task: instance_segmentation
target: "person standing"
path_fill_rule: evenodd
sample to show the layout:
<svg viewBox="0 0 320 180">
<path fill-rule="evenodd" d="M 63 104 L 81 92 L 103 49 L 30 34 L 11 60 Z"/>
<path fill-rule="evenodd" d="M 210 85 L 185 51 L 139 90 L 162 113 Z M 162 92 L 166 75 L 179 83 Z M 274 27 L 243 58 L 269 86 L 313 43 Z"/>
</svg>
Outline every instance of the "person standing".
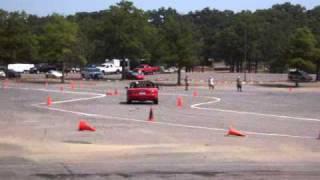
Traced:
<svg viewBox="0 0 320 180">
<path fill-rule="evenodd" d="M 211 75 L 208 80 L 209 91 L 210 90 L 214 90 L 214 79 Z"/>
<path fill-rule="evenodd" d="M 239 75 L 236 81 L 237 86 L 237 90 L 238 92 L 242 92 L 242 82 L 240 78 L 240 77 Z"/>
<path fill-rule="evenodd" d="M 189 85 L 189 79 L 187 74 L 184 79 L 185 85 L 185 91 L 188 91 Z"/>
</svg>

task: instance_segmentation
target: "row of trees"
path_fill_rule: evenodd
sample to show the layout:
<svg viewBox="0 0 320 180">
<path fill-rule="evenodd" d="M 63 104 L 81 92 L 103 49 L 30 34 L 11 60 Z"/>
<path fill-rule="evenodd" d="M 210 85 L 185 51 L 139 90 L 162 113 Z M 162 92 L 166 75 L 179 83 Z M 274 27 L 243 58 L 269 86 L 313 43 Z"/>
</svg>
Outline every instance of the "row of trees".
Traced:
<svg viewBox="0 0 320 180">
<path fill-rule="evenodd" d="M 320 6 L 308 11 L 303 6 L 287 3 L 276 5 L 269 9 L 254 11 L 244 11 L 237 13 L 206 8 L 200 11 L 191 12 L 187 14 L 179 14 L 175 9 L 163 8 L 151 11 L 144 11 L 135 7 L 132 2 L 122 1 L 121 2 L 102 11 L 89 13 L 81 12 L 66 17 L 56 14 L 45 17 L 40 17 L 22 12 L 7 12 L 0 9 L 0 58 L 1 64 L 5 64 L 17 62 L 27 62 L 36 63 L 40 62 L 59 63 L 63 65 L 84 65 L 88 63 L 101 63 L 105 58 L 130 59 L 134 62 L 140 60 L 156 65 L 177 66 L 179 70 L 178 75 L 178 83 L 180 83 L 180 72 L 183 67 L 189 68 L 195 65 L 210 65 L 214 62 L 221 61 L 230 66 L 230 72 L 241 72 L 246 71 L 255 72 L 262 68 L 272 72 L 284 72 L 290 68 L 298 68 L 312 73 L 320 71 Z"/>
</svg>

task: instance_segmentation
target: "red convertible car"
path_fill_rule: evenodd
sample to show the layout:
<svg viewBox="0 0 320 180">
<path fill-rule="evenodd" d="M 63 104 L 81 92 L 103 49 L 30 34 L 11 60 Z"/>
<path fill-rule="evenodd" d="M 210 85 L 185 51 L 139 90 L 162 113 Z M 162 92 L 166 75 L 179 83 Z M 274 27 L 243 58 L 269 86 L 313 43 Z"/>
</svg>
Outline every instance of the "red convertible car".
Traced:
<svg viewBox="0 0 320 180">
<path fill-rule="evenodd" d="M 127 88 L 127 103 L 131 105 L 132 101 L 151 101 L 155 104 L 158 104 L 158 85 L 157 85 L 150 81 L 138 81 L 130 83 L 130 87 Z"/>
</svg>

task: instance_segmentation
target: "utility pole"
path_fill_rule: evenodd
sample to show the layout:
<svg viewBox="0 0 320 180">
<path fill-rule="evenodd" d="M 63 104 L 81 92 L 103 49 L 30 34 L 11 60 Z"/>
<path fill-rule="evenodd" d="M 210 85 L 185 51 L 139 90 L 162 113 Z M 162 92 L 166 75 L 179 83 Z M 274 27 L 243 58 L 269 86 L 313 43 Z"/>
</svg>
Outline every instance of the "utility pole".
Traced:
<svg viewBox="0 0 320 180">
<path fill-rule="evenodd" d="M 244 65 L 245 63 L 244 68 L 244 79 L 245 83 L 247 80 L 247 76 L 246 78 L 247 74 L 246 72 L 247 70 L 247 58 L 248 44 L 248 36 L 247 29 L 247 25 L 246 23 L 245 32 L 245 42 L 244 57 Z"/>
</svg>

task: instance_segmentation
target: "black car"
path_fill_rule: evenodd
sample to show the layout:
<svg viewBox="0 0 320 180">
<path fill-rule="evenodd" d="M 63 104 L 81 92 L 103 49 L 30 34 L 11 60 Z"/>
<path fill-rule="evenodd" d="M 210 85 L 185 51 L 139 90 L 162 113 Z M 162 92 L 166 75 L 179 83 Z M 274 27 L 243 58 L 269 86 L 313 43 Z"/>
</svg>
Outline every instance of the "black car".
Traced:
<svg viewBox="0 0 320 180">
<path fill-rule="evenodd" d="M 9 68 L 6 72 L 6 77 L 9 78 L 21 78 L 21 73 L 15 71 L 10 69 Z"/>
<path fill-rule="evenodd" d="M 52 70 L 57 70 L 57 67 L 53 65 L 51 65 L 44 63 L 39 64 L 35 65 L 36 66 L 32 68 L 28 71 L 32 74 L 45 73 L 46 73 Z"/>
<path fill-rule="evenodd" d="M 313 80 L 313 78 L 307 73 L 303 71 L 297 70 L 295 71 L 290 71 L 288 75 L 288 79 L 291 81 L 305 82 L 309 82 Z"/>
</svg>

